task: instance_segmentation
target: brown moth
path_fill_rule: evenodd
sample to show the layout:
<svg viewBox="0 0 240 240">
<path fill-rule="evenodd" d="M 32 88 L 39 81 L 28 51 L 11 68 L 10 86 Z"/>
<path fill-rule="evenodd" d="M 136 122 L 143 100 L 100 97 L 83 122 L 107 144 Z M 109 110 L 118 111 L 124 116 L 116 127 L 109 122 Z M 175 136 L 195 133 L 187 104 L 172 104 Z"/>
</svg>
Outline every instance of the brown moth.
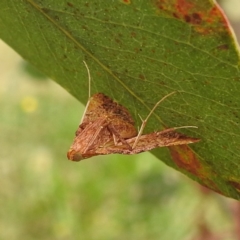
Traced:
<svg viewBox="0 0 240 240">
<path fill-rule="evenodd" d="M 74 161 L 78 161 L 98 155 L 104 155 L 116 153 L 123 154 L 135 154 L 151 150 L 158 147 L 163 147 L 188 144 L 197 142 L 201 139 L 189 137 L 175 131 L 176 129 L 180 128 L 195 127 L 193 126 L 187 126 L 175 128 L 171 128 L 143 135 L 142 133 L 148 119 L 155 109 L 162 101 L 175 92 L 172 92 L 164 97 L 158 102 L 156 103 L 154 107 L 150 112 L 146 119 L 142 121 L 142 125 L 138 133 L 134 125 L 134 121 L 129 112 L 126 108 L 112 100 L 112 99 L 101 93 L 94 94 L 88 101 L 82 120 L 76 133 L 74 141 L 67 154 L 68 159 Z M 90 84 L 90 75 L 89 70 L 85 62 L 84 63 L 89 73 L 89 86 Z"/>
</svg>

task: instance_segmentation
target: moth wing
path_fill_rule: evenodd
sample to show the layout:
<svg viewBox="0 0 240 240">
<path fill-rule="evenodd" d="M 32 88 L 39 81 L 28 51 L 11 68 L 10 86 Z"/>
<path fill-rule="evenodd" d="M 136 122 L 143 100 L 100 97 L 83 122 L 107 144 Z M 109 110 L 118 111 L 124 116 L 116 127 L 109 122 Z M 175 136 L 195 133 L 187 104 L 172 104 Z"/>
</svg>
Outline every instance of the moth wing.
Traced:
<svg viewBox="0 0 240 240">
<path fill-rule="evenodd" d="M 131 138 L 137 135 L 137 131 L 134 125 L 134 121 L 128 110 L 124 107 L 111 99 L 107 96 L 101 93 L 96 93 L 98 94 L 95 94 L 90 98 L 88 106 L 84 117 L 81 125 L 84 127 L 87 124 L 92 121 L 94 121 L 93 122 L 102 117 L 107 117 L 108 122 L 122 138 L 126 139 L 127 138 Z M 78 130 L 77 133 L 78 135 Z"/>
<path fill-rule="evenodd" d="M 120 144 L 116 145 L 106 146 L 107 147 L 101 149 L 97 149 L 97 152 L 100 154 L 104 153 L 105 154 L 117 153 L 122 154 L 137 154 L 142 152 L 149 151 L 158 147 L 166 147 L 176 145 L 184 145 L 194 143 L 200 141 L 200 139 L 196 138 L 189 137 L 183 134 L 177 132 L 173 130 L 169 131 L 163 130 L 165 131 L 161 131 L 143 135 L 140 137 L 138 142 L 135 148 L 131 150 L 130 150 L 120 143 Z M 129 139 L 125 140 L 132 146 L 135 141 L 136 137 Z"/>
<path fill-rule="evenodd" d="M 173 130 L 169 131 L 163 130 L 165 131 L 161 131 L 143 135 L 140 137 L 139 141 L 136 146 L 129 154 L 136 154 L 142 152 L 149 151 L 158 147 L 165 147 L 177 145 L 184 145 L 194 143 L 200 141 L 200 139 L 187 136 L 183 134 L 177 132 Z M 134 143 L 135 138 L 133 139 L 129 139 L 130 145 L 133 141 Z"/>
<path fill-rule="evenodd" d="M 91 122 L 85 126 L 85 128 L 80 131 L 79 132 L 74 139 L 73 143 L 70 148 L 67 154 L 67 156 L 69 160 L 78 161 L 82 160 L 84 158 L 85 154 L 92 146 L 93 145 L 98 145 L 98 141 L 103 142 L 103 137 L 107 135 L 105 134 L 101 134 L 102 131 L 106 132 L 107 131 L 106 126 L 106 118 L 100 118 L 92 122 Z"/>
</svg>

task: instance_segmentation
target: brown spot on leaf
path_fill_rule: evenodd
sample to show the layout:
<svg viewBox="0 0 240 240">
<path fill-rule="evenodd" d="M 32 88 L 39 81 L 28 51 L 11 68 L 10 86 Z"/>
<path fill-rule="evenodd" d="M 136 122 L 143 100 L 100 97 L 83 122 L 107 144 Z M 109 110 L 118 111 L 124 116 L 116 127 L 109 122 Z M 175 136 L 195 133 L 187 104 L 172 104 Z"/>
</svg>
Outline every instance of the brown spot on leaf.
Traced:
<svg viewBox="0 0 240 240">
<path fill-rule="evenodd" d="M 69 2 L 67 2 L 67 4 L 69 7 L 73 7 L 73 4 Z"/>
<path fill-rule="evenodd" d="M 178 14 L 174 12 L 172 15 L 174 16 L 172 17 L 179 18 Z"/>
<path fill-rule="evenodd" d="M 214 32 L 230 31 L 228 27 L 228 22 L 221 10 L 216 6 L 215 6 L 210 9 L 208 14 L 205 17 L 205 26 L 200 28 L 199 27 L 199 32 L 207 34 Z"/>
<path fill-rule="evenodd" d="M 121 40 L 117 38 L 115 38 L 116 43 L 121 44 Z"/>
<path fill-rule="evenodd" d="M 122 4 L 123 3 L 127 5 L 131 4 L 131 1 L 129 0 L 122 0 Z"/>
<path fill-rule="evenodd" d="M 189 14 L 190 11 L 193 7 L 193 3 L 190 2 L 185 0 L 177 0 L 176 3 L 175 7 L 176 7 L 178 13 L 179 13 L 184 16 L 188 14 Z"/>
<path fill-rule="evenodd" d="M 48 13 L 50 10 L 47 8 L 43 8 L 45 7 L 41 8 L 41 9 L 44 13 Z"/>
<path fill-rule="evenodd" d="M 135 38 L 136 36 L 136 32 L 131 32 L 131 37 Z"/>
<path fill-rule="evenodd" d="M 227 196 L 222 192 L 221 192 L 214 182 L 212 180 L 208 179 L 203 181 L 205 182 L 200 184 L 204 185 L 203 186 L 216 192 L 222 195 Z"/>
<path fill-rule="evenodd" d="M 222 31 L 229 31 L 228 22 L 224 15 L 218 6 L 214 5 L 208 8 L 204 7 L 196 1 L 186 0 L 176 0 L 172 1 L 156 0 L 152 0 L 153 3 L 156 9 L 156 13 L 160 15 L 161 14 L 168 15 L 175 18 L 180 19 L 185 22 L 194 26 L 194 30 L 202 35 L 211 34 Z"/>
<path fill-rule="evenodd" d="M 135 48 L 135 52 L 138 53 L 142 51 L 142 49 L 140 48 Z"/>
<path fill-rule="evenodd" d="M 234 187 L 239 193 L 240 191 L 240 182 L 230 181 L 227 182 Z"/>
<path fill-rule="evenodd" d="M 190 22 L 191 21 L 191 17 L 189 15 L 185 15 L 184 18 L 186 22 Z"/>
<path fill-rule="evenodd" d="M 145 76 L 143 74 L 139 74 L 139 78 L 142 80 L 145 80 Z"/>
<path fill-rule="evenodd" d="M 201 184 L 206 187 L 220 194 L 224 195 L 219 189 L 217 185 L 209 178 L 215 174 L 209 170 L 211 169 L 207 169 L 203 164 L 197 157 L 190 147 L 187 145 L 180 145 L 178 146 L 173 146 L 169 147 L 170 153 L 175 164 L 181 169 L 183 169 L 196 176 L 202 181 Z"/>
<path fill-rule="evenodd" d="M 173 160 L 179 168 L 183 169 L 187 171 L 196 176 L 202 175 L 203 169 L 201 165 L 201 163 L 197 158 L 194 152 L 186 145 L 181 145 L 183 146 L 175 146 L 169 147 L 171 155 Z M 206 178 L 206 176 L 201 176 L 201 178 Z"/>
<path fill-rule="evenodd" d="M 200 14 L 198 13 L 193 13 L 192 16 L 192 23 L 196 24 L 200 24 L 202 22 L 202 18 Z"/>
<path fill-rule="evenodd" d="M 229 48 L 230 47 L 226 44 L 224 44 L 217 47 L 219 50 L 228 50 Z"/>
</svg>

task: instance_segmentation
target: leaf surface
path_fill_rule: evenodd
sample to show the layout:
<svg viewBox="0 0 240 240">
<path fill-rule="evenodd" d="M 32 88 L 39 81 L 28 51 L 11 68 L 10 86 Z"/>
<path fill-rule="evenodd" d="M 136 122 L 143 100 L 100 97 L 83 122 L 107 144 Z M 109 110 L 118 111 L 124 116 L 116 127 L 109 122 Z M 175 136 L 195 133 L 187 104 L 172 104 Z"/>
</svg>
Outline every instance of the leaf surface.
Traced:
<svg viewBox="0 0 240 240">
<path fill-rule="evenodd" d="M 198 129 L 185 129 L 181 131 L 189 136 L 202 138 L 200 142 L 196 144 L 154 150 L 153 153 L 161 160 L 204 185 L 222 194 L 233 198 L 240 199 L 240 129 L 239 124 L 240 110 L 240 97 L 239 93 L 240 85 L 239 56 L 235 41 L 228 23 L 223 14 L 216 4 L 209 0 L 148 0 L 85 1 L 79 0 L 0 0 L 0 37 L 20 54 L 24 58 L 61 85 L 81 102 L 86 103 L 88 96 L 88 76 L 82 60 L 87 61 L 92 77 L 92 93 L 101 92 L 116 100 L 129 109 L 135 119 L 137 127 L 141 125 L 138 113 L 143 118 L 147 116 L 150 110 L 159 99 L 173 91 L 179 91 L 164 101 L 156 110 L 147 125 L 145 132 L 150 132 L 168 127 L 174 127 L 188 125 L 198 126 Z"/>
</svg>

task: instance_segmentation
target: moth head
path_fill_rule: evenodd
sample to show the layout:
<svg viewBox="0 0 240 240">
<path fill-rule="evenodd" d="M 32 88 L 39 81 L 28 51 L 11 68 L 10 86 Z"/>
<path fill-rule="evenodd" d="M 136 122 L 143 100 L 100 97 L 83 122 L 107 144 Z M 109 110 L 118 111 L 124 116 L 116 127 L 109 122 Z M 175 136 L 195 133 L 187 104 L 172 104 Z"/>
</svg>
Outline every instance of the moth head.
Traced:
<svg viewBox="0 0 240 240">
<path fill-rule="evenodd" d="M 72 161 L 80 161 L 84 159 L 84 157 L 78 152 L 73 151 L 75 150 L 70 149 L 67 154 L 68 159 Z"/>
</svg>

